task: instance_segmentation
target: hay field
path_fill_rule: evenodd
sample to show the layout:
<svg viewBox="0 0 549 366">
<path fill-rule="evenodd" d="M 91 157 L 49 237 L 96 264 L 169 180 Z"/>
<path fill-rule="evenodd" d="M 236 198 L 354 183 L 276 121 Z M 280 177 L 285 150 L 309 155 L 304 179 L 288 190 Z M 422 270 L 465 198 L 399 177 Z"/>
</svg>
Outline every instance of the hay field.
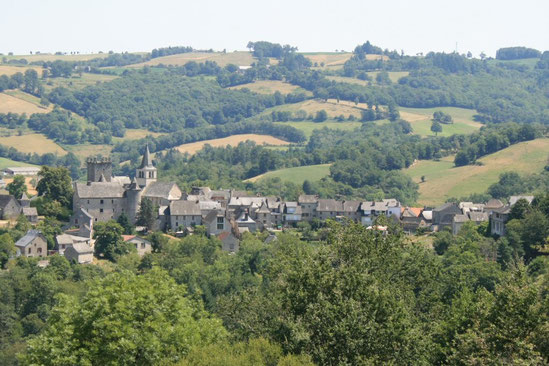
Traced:
<svg viewBox="0 0 549 366">
<path fill-rule="evenodd" d="M 161 136 L 167 134 L 165 133 L 161 133 L 153 132 L 143 129 L 126 129 L 125 136 L 121 138 L 119 137 L 113 137 L 113 141 L 116 142 L 127 140 L 135 140 L 144 138 L 148 136 L 156 137 Z"/>
<path fill-rule="evenodd" d="M 71 55 L 58 55 L 46 53 L 41 54 L 25 55 L 13 55 L 11 56 L 7 55 L 1 57 L 5 57 L 9 60 L 16 59 L 24 59 L 29 62 L 40 61 L 53 61 L 57 60 L 70 61 L 85 61 L 97 58 L 105 58 L 109 55 L 106 53 L 79 54 Z"/>
<path fill-rule="evenodd" d="M 352 77 L 338 76 L 326 76 L 327 79 L 339 82 L 368 86 L 370 82 L 365 80 L 361 80 L 357 78 Z M 397 83 L 400 78 L 410 75 L 408 71 L 400 72 L 391 71 L 388 72 L 390 80 L 394 83 Z M 372 79 L 371 83 L 376 84 L 375 78 L 379 72 L 376 71 L 372 72 L 366 72 Z"/>
<path fill-rule="evenodd" d="M 37 66 L 18 66 L 7 64 L 0 64 L 0 75 L 5 75 L 10 76 L 15 74 L 19 72 L 24 74 L 26 70 L 31 69 L 35 70 L 38 74 L 40 78 L 43 69 L 41 67 Z"/>
<path fill-rule="evenodd" d="M 400 78 L 410 75 L 408 71 L 390 71 L 388 72 L 389 78 L 393 83 L 397 83 Z M 375 82 L 377 74 L 380 72 L 378 71 L 374 71 L 370 72 L 366 72 L 373 80 Z"/>
<path fill-rule="evenodd" d="M 273 94 L 278 91 L 282 94 L 289 94 L 298 90 L 309 96 L 312 96 L 312 93 L 296 85 L 276 80 L 258 80 L 250 83 L 229 87 L 226 89 L 236 90 L 240 90 L 246 88 L 253 92 L 264 94 Z"/>
<path fill-rule="evenodd" d="M 319 52 L 317 53 L 300 53 L 302 54 L 309 59 L 310 59 L 313 64 L 317 63 L 316 68 L 325 69 L 341 69 L 346 61 L 348 61 L 354 54 L 350 52 Z M 389 57 L 382 55 L 367 54 L 365 59 L 372 60 L 378 60 L 380 59 L 387 60 Z M 320 65 L 324 62 L 324 66 Z"/>
<path fill-rule="evenodd" d="M 142 67 L 145 65 L 154 66 L 160 64 L 178 66 L 182 66 L 189 62 L 193 61 L 198 63 L 202 63 L 208 61 L 215 61 L 219 66 L 223 67 L 229 64 L 234 64 L 238 66 L 248 66 L 256 61 L 250 52 L 240 51 L 230 52 L 225 53 L 219 52 L 214 52 L 210 53 L 206 52 L 194 52 L 178 54 L 155 58 L 143 63 L 136 64 L 127 66 L 133 68 Z"/>
<path fill-rule="evenodd" d="M 244 142 L 249 140 L 255 142 L 259 145 L 288 145 L 291 143 L 269 135 L 249 134 L 243 134 L 241 135 L 233 135 L 228 137 L 216 139 L 208 140 L 185 144 L 176 147 L 177 150 L 183 153 L 188 153 L 192 155 L 202 149 L 207 144 L 214 147 L 237 146 L 240 142 Z"/>
<path fill-rule="evenodd" d="M 435 111 L 443 111 L 443 112 L 451 115 L 454 121 L 454 124 L 442 124 L 442 132 L 437 135 L 442 136 L 449 136 L 455 134 L 468 134 L 477 131 L 482 125 L 481 123 L 474 121 L 475 110 L 455 107 L 438 107 L 434 108 L 399 108 L 401 118 L 411 123 L 414 133 L 423 136 L 434 136 L 435 134 L 430 130 L 432 122 L 432 116 Z"/>
<path fill-rule="evenodd" d="M 313 181 L 317 181 L 329 175 L 330 173 L 330 164 L 318 164 L 320 165 L 315 165 L 287 168 L 269 172 L 263 174 L 246 180 L 246 182 L 256 182 L 265 178 L 273 178 L 277 177 L 284 181 L 291 182 L 301 186 L 305 180 Z"/>
<path fill-rule="evenodd" d="M 5 146 L 12 147 L 21 152 L 26 153 L 36 153 L 41 154 L 52 153 L 61 156 L 67 153 L 63 148 L 42 134 L 33 133 L 20 136 L 0 137 L 0 144 Z"/>
<path fill-rule="evenodd" d="M 508 171 L 512 171 L 522 174 L 539 173 L 547 163 L 549 152 L 549 138 L 542 138 L 531 141 L 519 143 L 497 152 L 478 159 L 484 165 L 475 165 L 459 167 L 454 167 L 453 161 L 454 156 L 447 157 L 438 162 L 430 160 L 418 161 L 411 167 L 402 171 L 419 184 L 420 197 L 418 203 L 422 205 L 437 205 L 445 202 L 447 198 L 454 197 L 458 198 L 475 193 L 484 193 L 491 184 L 496 183 L 501 173 Z M 425 183 L 420 183 L 423 175 L 426 179 Z"/>
<path fill-rule="evenodd" d="M 103 156 L 109 156 L 113 148 L 113 145 L 100 145 L 84 144 L 79 145 L 65 145 L 63 146 L 66 151 L 74 153 L 84 164 L 87 157 L 100 155 Z"/>
<path fill-rule="evenodd" d="M 343 114 L 347 119 L 349 115 L 353 115 L 357 118 L 361 118 L 361 111 L 367 107 L 367 105 L 363 103 L 356 104 L 352 102 L 346 101 L 341 101 L 338 104 L 336 99 L 329 99 L 326 101 L 318 99 L 313 99 L 307 100 L 298 103 L 282 105 L 266 109 L 265 111 L 260 114 L 265 115 L 269 115 L 273 111 L 284 111 L 297 112 L 299 109 L 313 115 L 320 110 L 326 110 L 329 119 L 334 119 Z"/>
<path fill-rule="evenodd" d="M 8 113 L 10 112 L 20 114 L 26 113 L 28 115 L 35 113 L 48 113 L 52 108 L 46 108 L 30 102 L 28 98 L 23 99 L 17 94 L 13 94 L 17 96 L 8 95 L 7 93 L 0 93 L 0 113 Z"/>
</svg>

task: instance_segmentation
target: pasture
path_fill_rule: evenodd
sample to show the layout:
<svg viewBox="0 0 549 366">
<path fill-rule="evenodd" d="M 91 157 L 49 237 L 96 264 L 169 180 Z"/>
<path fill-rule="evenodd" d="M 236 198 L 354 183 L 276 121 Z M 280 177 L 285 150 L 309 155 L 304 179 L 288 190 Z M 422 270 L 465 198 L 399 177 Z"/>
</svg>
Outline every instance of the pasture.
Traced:
<svg viewBox="0 0 549 366">
<path fill-rule="evenodd" d="M 5 146 L 12 147 L 21 152 L 26 153 L 34 153 L 41 154 L 52 153 L 61 156 L 67 153 L 63 148 L 42 134 L 33 133 L 19 136 L 0 137 L 0 144 Z"/>
<path fill-rule="evenodd" d="M 405 108 L 401 107 L 399 110 L 401 118 L 411 123 L 414 133 L 423 136 L 434 136 L 435 134 L 430 130 L 432 122 L 432 116 L 435 111 L 443 111 L 443 112 L 451 115 L 454 121 L 454 124 L 442 124 L 442 132 L 437 135 L 442 136 L 450 136 L 454 134 L 469 134 L 478 130 L 482 125 L 481 123 L 474 121 L 475 110 L 462 108 L 452 107 L 420 108 Z"/>
<path fill-rule="evenodd" d="M 424 205 L 437 205 L 443 203 L 450 197 L 460 198 L 475 193 L 484 193 L 491 184 L 496 183 L 501 173 L 511 171 L 521 174 L 528 174 L 540 172 L 547 163 L 547 158 L 549 154 L 549 139 L 543 138 L 513 145 L 505 149 L 481 158 L 479 162 L 484 165 L 474 165 L 459 167 L 454 167 L 453 161 L 454 156 L 446 157 L 440 161 L 426 160 L 417 162 L 411 167 L 403 171 L 419 184 L 420 197 L 418 203 Z M 426 181 L 421 184 L 421 176 L 425 176 Z"/>
<path fill-rule="evenodd" d="M 352 102 L 346 101 L 340 101 L 338 104 L 336 99 L 329 99 L 326 101 L 318 99 L 312 99 L 311 100 L 307 100 L 298 103 L 282 105 L 266 109 L 265 111 L 260 114 L 265 115 L 271 114 L 272 111 L 287 111 L 295 113 L 299 110 L 303 110 L 309 115 L 314 116 L 318 111 L 322 110 L 326 111 L 329 119 L 334 119 L 342 115 L 347 119 L 351 114 L 357 118 L 361 118 L 361 111 L 367 107 L 367 105 L 363 103 L 356 104 Z"/>
<path fill-rule="evenodd" d="M 24 74 L 26 70 L 31 69 L 35 70 L 38 74 L 40 78 L 43 69 L 42 68 L 38 66 L 34 66 L 22 65 L 23 66 L 16 65 L 4 64 L 0 64 L 0 75 L 5 75 L 9 76 L 13 75 L 17 73 L 22 73 Z"/>
<path fill-rule="evenodd" d="M 177 150 L 183 153 L 193 154 L 199 151 L 206 145 L 214 147 L 237 146 L 239 143 L 247 141 L 253 141 L 259 145 L 273 145 L 277 146 L 282 145 L 288 145 L 291 143 L 269 135 L 249 134 L 242 134 L 240 135 L 234 135 L 223 138 L 202 141 L 185 144 L 176 147 Z"/>
<path fill-rule="evenodd" d="M 329 175 L 330 173 L 330 164 L 318 164 L 320 165 L 315 165 L 287 168 L 269 172 L 263 174 L 246 180 L 250 182 L 256 182 L 265 178 L 273 178 L 277 177 L 284 181 L 291 182 L 301 186 L 305 180 L 313 181 L 317 181 Z"/>
<path fill-rule="evenodd" d="M 113 146 L 111 145 L 100 145 L 84 144 L 79 145 L 64 145 L 65 150 L 74 153 L 79 159 L 85 163 L 85 158 L 92 156 L 110 156 Z"/>
<path fill-rule="evenodd" d="M 327 80 L 332 80 L 338 82 L 356 84 L 364 86 L 368 86 L 370 82 L 365 80 L 358 79 L 358 78 L 342 76 L 326 76 Z M 394 84 L 401 78 L 409 75 L 409 72 L 403 71 L 405 72 L 395 72 L 392 71 L 388 72 L 389 78 Z M 372 72 L 366 72 L 372 79 L 371 83 L 376 84 L 375 78 L 379 72 L 377 70 Z"/>
<path fill-rule="evenodd" d="M 68 61 L 85 61 L 98 58 L 104 58 L 109 55 L 106 53 L 97 53 L 65 55 L 58 55 L 47 53 L 39 53 L 41 54 L 25 55 L 6 55 L 1 57 L 6 57 L 7 60 L 20 59 L 24 59 L 29 62 L 42 61 L 53 61 L 57 60 Z"/>
<path fill-rule="evenodd" d="M 345 131 L 351 131 L 357 128 L 360 128 L 362 124 L 361 122 L 353 121 L 345 121 L 341 122 L 332 120 L 328 120 L 323 122 L 303 121 L 281 122 L 274 122 L 277 124 L 284 125 L 288 125 L 302 131 L 308 140 L 312 134 L 314 130 L 325 128 L 340 130 Z"/>
<path fill-rule="evenodd" d="M 7 91 L 3 93 L 0 93 L 0 113 L 8 113 L 10 112 L 20 114 L 26 113 L 28 115 L 35 113 L 48 113 L 51 109 L 39 105 L 39 99 L 37 98 L 22 92 L 13 90 L 14 91 Z"/>
<path fill-rule="evenodd" d="M 36 177 L 25 176 L 25 183 L 27 187 L 27 194 L 30 195 L 34 196 L 38 194 L 34 184 L 36 183 Z M 8 184 L 12 182 L 14 178 L 4 178 L 5 183 Z M 33 166 L 35 165 L 27 165 L 25 166 Z M 16 165 L 10 165 L 12 167 Z"/>
<path fill-rule="evenodd" d="M 28 167 L 37 166 L 35 165 L 23 162 L 11 160 L 11 159 L 0 157 L 0 170 L 2 170 L 9 167 Z"/>
<path fill-rule="evenodd" d="M 95 74 L 89 73 L 84 73 L 81 75 L 76 74 L 68 78 L 60 77 L 47 79 L 47 81 L 44 85 L 45 89 L 49 91 L 57 87 L 64 87 L 68 89 L 73 89 L 79 90 L 84 88 L 88 86 L 95 85 L 101 82 L 107 82 L 118 78 L 118 76 L 114 75 Z"/>
<path fill-rule="evenodd" d="M 253 92 L 261 94 L 273 94 L 277 91 L 284 95 L 289 94 L 296 91 L 300 91 L 309 96 L 313 95 L 311 92 L 301 88 L 301 87 L 288 83 L 276 80 L 258 80 L 250 83 L 234 86 L 227 88 L 228 89 L 235 90 L 248 89 Z"/>
<path fill-rule="evenodd" d="M 161 133 L 153 132 L 143 129 L 126 129 L 124 137 L 113 137 L 113 141 L 116 142 L 127 140 L 135 140 L 144 138 L 148 136 L 157 137 L 164 135 L 165 135 L 165 133 Z"/>
<path fill-rule="evenodd" d="M 354 54 L 350 52 L 314 52 L 312 53 L 301 53 L 310 60 L 313 64 L 314 68 L 325 69 L 330 69 L 334 70 L 341 69 L 346 61 L 348 61 Z M 369 54 L 365 56 L 369 60 L 377 60 L 381 59 L 386 60 L 389 58 L 386 56 Z M 315 62 L 318 66 L 314 66 Z M 324 66 L 320 65 L 324 64 Z"/>
<path fill-rule="evenodd" d="M 189 62 L 193 61 L 199 63 L 203 63 L 207 61 L 215 61 L 219 66 L 223 67 L 229 64 L 233 64 L 239 66 L 249 66 L 256 61 L 250 52 L 242 51 L 236 51 L 234 52 L 229 52 L 225 53 L 221 52 L 193 52 L 178 54 L 155 58 L 143 63 L 131 65 L 127 66 L 132 68 L 139 67 L 143 67 L 144 65 L 155 66 L 160 64 L 178 66 L 182 66 Z"/>
</svg>

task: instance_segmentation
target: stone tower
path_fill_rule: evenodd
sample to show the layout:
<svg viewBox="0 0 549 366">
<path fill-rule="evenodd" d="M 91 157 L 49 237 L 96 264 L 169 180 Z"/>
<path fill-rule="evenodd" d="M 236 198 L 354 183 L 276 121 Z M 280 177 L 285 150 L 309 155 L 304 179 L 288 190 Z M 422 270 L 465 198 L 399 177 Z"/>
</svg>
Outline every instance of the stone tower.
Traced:
<svg viewBox="0 0 549 366">
<path fill-rule="evenodd" d="M 142 188 L 153 182 L 156 182 L 157 178 L 157 170 L 152 163 L 152 160 L 149 149 L 147 144 L 146 150 L 143 156 L 142 162 L 139 168 L 137 168 L 136 173 L 137 182 Z"/>
<path fill-rule="evenodd" d="M 134 224 L 136 220 L 138 211 L 139 211 L 142 191 L 138 183 L 136 178 L 134 178 L 131 183 L 126 192 L 126 196 L 127 214 L 130 222 Z"/>
<path fill-rule="evenodd" d="M 112 163 L 110 158 L 106 157 L 102 158 L 91 157 L 86 160 L 87 166 L 88 182 L 99 182 L 102 175 L 105 181 L 110 182 L 112 178 Z"/>
</svg>

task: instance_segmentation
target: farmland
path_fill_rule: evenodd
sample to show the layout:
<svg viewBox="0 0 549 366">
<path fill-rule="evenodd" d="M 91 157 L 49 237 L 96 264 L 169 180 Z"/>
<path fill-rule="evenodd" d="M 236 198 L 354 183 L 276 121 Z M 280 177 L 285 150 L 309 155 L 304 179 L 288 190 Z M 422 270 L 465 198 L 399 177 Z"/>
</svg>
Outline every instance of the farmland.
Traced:
<svg viewBox="0 0 549 366">
<path fill-rule="evenodd" d="M 350 114 L 360 119 L 361 115 L 361 111 L 368 106 L 362 102 L 357 105 L 354 103 L 346 101 L 341 101 L 339 103 L 334 99 L 329 99 L 326 101 L 315 99 L 313 100 L 307 100 L 302 102 L 291 104 L 282 105 L 267 109 L 261 114 L 265 115 L 269 114 L 273 111 L 283 111 L 296 112 L 299 110 L 305 111 L 308 115 L 312 115 L 321 110 L 326 110 L 328 117 L 333 119 L 343 115 L 346 119 Z"/>
<path fill-rule="evenodd" d="M 60 156 L 66 154 L 66 151 L 60 146 L 53 141 L 41 134 L 32 133 L 27 135 L 4 137 L 0 137 L 0 144 L 5 146 L 12 147 L 23 153 L 34 153 L 41 154 L 52 153 Z"/>
<path fill-rule="evenodd" d="M 461 197 L 476 193 L 484 193 L 489 186 L 497 181 L 500 174 L 507 171 L 512 171 L 523 174 L 540 172 L 547 163 L 547 157 L 549 153 L 549 139 L 543 138 L 514 145 L 478 160 L 482 165 L 454 167 L 452 155 L 439 161 L 418 161 L 411 167 L 403 171 L 419 184 L 420 198 L 417 203 L 425 205 L 436 205 L 442 203 L 450 197 Z M 421 176 L 425 176 L 425 182 L 421 183 Z"/>
<path fill-rule="evenodd" d="M 365 80 L 361 80 L 357 78 L 341 76 L 327 76 L 327 79 L 339 82 L 369 86 L 369 81 Z M 388 74 L 391 81 L 395 83 L 402 77 L 408 76 L 409 72 L 397 72 L 389 71 Z M 376 84 L 375 78 L 379 72 L 375 71 L 366 73 L 372 78 L 372 83 Z"/>
<path fill-rule="evenodd" d="M 282 169 L 269 172 L 249 179 L 246 181 L 255 182 L 264 178 L 273 178 L 277 177 L 284 181 L 288 181 L 300 185 L 306 180 L 313 181 L 317 181 L 329 175 L 330 164 L 322 164 L 318 165 L 314 165 Z"/>
<path fill-rule="evenodd" d="M 107 82 L 115 79 L 119 76 L 113 75 L 96 74 L 88 73 L 84 73 L 81 75 L 76 74 L 69 78 L 65 78 L 61 77 L 57 78 L 50 78 L 44 85 L 45 89 L 48 91 L 57 87 L 64 87 L 70 89 L 82 89 L 86 87 L 91 85 L 95 85 L 99 82 Z"/>
<path fill-rule="evenodd" d="M 182 66 L 189 62 L 193 61 L 198 63 L 202 63 L 208 61 L 215 61 L 219 66 L 223 67 L 229 64 L 234 64 L 238 66 L 250 66 L 255 60 L 250 52 L 237 51 L 235 52 L 230 52 L 226 53 L 220 52 L 194 52 L 178 54 L 155 58 L 143 63 L 132 65 L 129 67 L 141 67 L 145 65 L 154 66 L 162 64 L 167 65 Z"/>
<path fill-rule="evenodd" d="M 235 135 L 223 138 L 208 140 L 185 144 L 176 147 L 177 150 L 183 153 L 193 154 L 199 151 L 206 145 L 210 145 L 214 147 L 237 146 L 240 142 L 244 142 L 249 140 L 254 142 L 259 145 L 265 144 L 266 145 L 288 145 L 289 142 L 268 135 L 248 134 L 243 134 L 241 135 Z"/>
<path fill-rule="evenodd" d="M 63 61 L 85 61 L 98 58 L 104 58 L 109 55 L 105 53 L 76 54 L 72 55 L 58 55 L 46 53 L 41 54 L 25 55 L 14 55 L 2 56 L 8 60 L 19 59 L 24 59 L 28 61 L 26 62 L 48 61 L 62 60 Z"/>
<path fill-rule="evenodd" d="M 244 84 L 236 86 L 230 87 L 227 89 L 234 89 L 238 90 L 246 88 L 253 92 L 264 94 L 273 94 L 278 91 L 282 94 L 289 94 L 293 92 L 298 91 L 302 92 L 307 95 L 312 95 L 312 93 L 295 85 L 276 80 L 259 80 L 252 83 Z"/>
<path fill-rule="evenodd" d="M 64 145 L 64 148 L 68 151 L 74 153 L 81 161 L 85 161 L 86 158 L 90 156 L 99 156 L 97 155 L 105 156 L 109 156 L 112 150 L 113 146 L 109 145 L 100 145 L 84 144 L 79 145 Z"/>
<path fill-rule="evenodd" d="M 7 93 L 0 93 L 0 113 L 14 113 L 21 114 L 25 113 L 28 115 L 35 113 L 45 113 L 49 112 L 52 108 L 47 108 L 40 106 L 30 101 L 34 98 L 39 102 L 38 98 L 29 95 L 19 91 L 8 92 L 14 95 L 10 95 Z"/>
<path fill-rule="evenodd" d="M 35 166 L 35 165 L 22 162 L 16 161 L 6 158 L 0 157 L 0 170 L 2 170 L 8 167 L 30 167 Z"/>
<path fill-rule="evenodd" d="M 306 57 L 315 65 L 316 62 L 316 68 L 327 69 L 333 69 L 331 70 L 341 69 L 346 61 L 347 61 L 354 55 L 349 52 L 324 52 L 322 53 L 301 53 Z M 386 59 L 388 58 L 386 56 L 378 55 L 366 55 L 367 60 L 377 60 L 381 58 Z"/>
<path fill-rule="evenodd" d="M 334 129 L 345 131 L 351 131 L 359 127 L 363 124 L 361 122 L 351 121 L 345 121 L 341 122 L 332 120 L 322 122 L 303 121 L 281 122 L 276 122 L 276 124 L 288 125 L 300 130 L 304 133 L 307 138 L 310 138 L 314 130 L 325 128 Z"/>
<path fill-rule="evenodd" d="M 453 134 L 467 134 L 472 133 L 479 129 L 482 125 L 481 123 L 475 122 L 473 118 L 476 113 L 476 110 L 453 107 L 439 107 L 435 108 L 399 108 L 401 118 L 411 123 L 414 133 L 423 136 L 431 136 L 435 134 L 430 130 L 432 122 L 432 116 L 435 111 L 441 111 L 451 115 L 454 121 L 454 124 L 442 124 L 442 131 L 438 136 L 449 136 Z"/>
<path fill-rule="evenodd" d="M 42 71 L 42 68 L 37 66 L 19 66 L 4 64 L 0 64 L 0 75 L 5 75 L 10 76 L 19 72 L 24 74 L 26 70 L 31 69 L 35 70 L 40 75 Z"/>
</svg>

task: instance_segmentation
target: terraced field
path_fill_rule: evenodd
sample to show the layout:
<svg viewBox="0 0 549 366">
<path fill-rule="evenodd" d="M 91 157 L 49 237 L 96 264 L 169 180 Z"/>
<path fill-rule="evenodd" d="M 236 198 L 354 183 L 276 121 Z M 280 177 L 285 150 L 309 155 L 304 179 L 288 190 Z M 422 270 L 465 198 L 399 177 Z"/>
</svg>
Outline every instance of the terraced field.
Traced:
<svg viewBox="0 0 549 366">
<path fill-rule="evenodd" d="M 290 168 L 282 169 L 270 172 L 248 179 L 249 182 L 255 182 L 261 179 L 278 177 L 282 180 L 294 183 L 301 186 L 305 180 L 313 181 L 317 181 L 329 175 L 330 164 L 321 164 L 319 165 L 314 165 Z"/>
<path fill-rule="evenodd" d="M 475 193 L 484 193 L 489 186 L 497 181 L 501 172 L 512 171 L 522 174 L 539 173 L 547 163 L 549 152 L 549 138 L 543 138 L 514 145 L 490 155 L 486 156 L 478 160 L 484 165 L 454 167 L 453 161 L 454 156 L 447 157 L 438 162 L 430 160 L 416 162 L 412 167 L 404 170 L 415 182 L 419 183 L 420 198 L 417 203 L 424 205 L 436 205 L 445 202 L 447 198 L 454 197 L 458 198 Z M 426 181 L 421 184 L 421 176 L 425 176 Z"/>
</svg>

